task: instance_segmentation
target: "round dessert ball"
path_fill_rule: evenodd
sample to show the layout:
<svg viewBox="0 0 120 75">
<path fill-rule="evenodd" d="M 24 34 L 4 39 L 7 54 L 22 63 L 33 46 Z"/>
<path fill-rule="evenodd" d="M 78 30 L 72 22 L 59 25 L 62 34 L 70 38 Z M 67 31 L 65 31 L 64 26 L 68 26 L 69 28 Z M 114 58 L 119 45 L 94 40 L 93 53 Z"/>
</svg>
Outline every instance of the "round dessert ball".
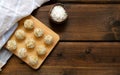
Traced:
<svg viewBox="0 0 120 75">
<path fill-rule="evenodd" d="M 15 32 L 15 37 L 20 40 L 24 39 L 25 37 L 25 32 L 22 30 L 20 29 Z"/>
<path fill-rule="evenodd" d="M 57 23 L 60 23 L 66 20 L 68 16 L 67 12 L 66 11 L 62 5 L 58 4 L 56 4 L 52 9 L 50 12 L 50 16 L 53 21 Z"/>
<path fill-rule="evenodd" d="M 12 51 L 16 50 L 17 46 L 17 44 L 15 40 L 9 40 L 7 43 L 7 49 L 11 50 Z"/>
<path fill-rule="evenodd" d="M 46 53 L 46 47 L 42 45 L 37 47 L 36 48 L 38 56 L 39 55 L 45 55 Z"/>
<path fill-rule="evenodd" d="M 27 48 L 34 48 L 35 46 L 35 40 L 32 38 L 28 38 L 25 42 Z"/>
<path fill-rule="evenodd" d="M 44 42 L 49 45 L 53 42 L 53 37 L 50 35 L 46 35 L 44 39 Z"/>
<path fill-rule="evenodd" d="M 37 65 L 38 63 L 38 58 L 39 57 L 35 56 L 32 55 L 28 57 L 29 64 L 33 66 Z"/>
<path fill-rule="evenodd" d="M 34 28 L 34 24 L 32 20 L 28 19 L 24 21 L 24 27 L 27 29 L 33 29 Z"/>
<path fill-rule="evenodd" d="M 34 35 L 37 37 L 41 37 L 43 34 L 43 30 L 40 28 L 35 28 L 34 31 Z"/>
<path fill-rule="evenodd" d="M 20 48 L 18 51 L 18 56 L 21 58 L 25 58 L 27 55 L 27 50 L 24 48 Z"/>
</svg>

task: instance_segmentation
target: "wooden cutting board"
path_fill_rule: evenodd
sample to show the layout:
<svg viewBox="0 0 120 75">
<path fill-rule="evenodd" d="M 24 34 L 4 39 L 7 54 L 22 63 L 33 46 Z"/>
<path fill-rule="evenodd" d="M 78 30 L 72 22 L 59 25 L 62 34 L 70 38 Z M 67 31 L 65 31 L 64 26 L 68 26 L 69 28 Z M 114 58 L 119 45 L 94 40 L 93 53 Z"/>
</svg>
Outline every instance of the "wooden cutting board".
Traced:
<svg viewBox="0 0 120 75">
<path fill-rule="evenodd" d="M 15 35 L 15 31 L 14 33 L 8 41 L 11 40 L 16 40 L 17 44 L 17 49 L 14 51 L 11 52 L 13 53 L 17 56 L 18 56 L 18 52 L 17 54 L 18 49 L 23 48 L 23 47 L 27 49 L 27 57 L 23 59 L 20 60 L 22 60 L 30 66 L 35 69 L 38 69 L 42 63 L 43 63 L 46 58 L 50 53 L 55 46 L 59 40 L 60 39 L 58 34 L 57 34 L 49 28 L 44 24 L 38 20 L 34 17 L 33 16 L 29 16 L 25 18 L 20 21 L 19 20 L 19 25 L 17 29 L 16 30 L 20 29 L 25 31 L 26 37 L 24 40 L 20 40 L 16 39 Z M 35 48 L 31 49 L 26 48 L 25 41 L 27 38 L 32 38 L 36 41 L 36 45 Z M 38 55 L 36 51 L 36 46 L 40 46 L 38 45 L 44 45 L 46 47 L 47 51 L 47 53 L 45 55 L 41 56 L 39 56 Z M 24 28 L 24 21 L 27 19 L 31 19 L 34 23 L 34 29 L 31 30 L 28 30 Z M 38 64 L 34 66 L 33 66 L 29 64 L 28 58 L 31 54 L 32 55 L 38 56 L 38 59 L 39 57 Z M 34 36 L 34 30 L 36 28 L 40 28 L 44 31 L 44 35 L 42 37 L 38 38 Z M 52 35 L 53 37 L 53 43 L 49 45 L 46 45 L 43 40 L 46 35 Z M 8 47 L 6 46 L 5 46 L 6 48 Z"/>
</svg>

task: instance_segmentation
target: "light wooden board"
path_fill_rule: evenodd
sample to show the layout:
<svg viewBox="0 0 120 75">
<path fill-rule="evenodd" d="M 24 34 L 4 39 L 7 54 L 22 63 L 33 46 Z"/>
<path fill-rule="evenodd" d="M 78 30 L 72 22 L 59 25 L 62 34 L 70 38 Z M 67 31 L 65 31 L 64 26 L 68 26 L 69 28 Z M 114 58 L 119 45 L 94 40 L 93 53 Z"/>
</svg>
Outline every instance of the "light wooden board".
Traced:
<svg viewBox="0 0 120 75">
<path fill-rule="evenodd" d="M 42 23 L 32 16 L 29 16 L 25 18 L 20 21 L 19 24 L 18 28 L 16 30 L 20 29 L 25 31 L 26 35 L 25 39 L 23 40 L 17 40 L 14 34 L 15 34 L 15 32 L 9 40 L 16 40 L 17 44 L 17 48 L 15 51 L 11 51 L 17 56 L 18 56 L 18 52 L 17 51 L 21 48 L 25 48 L 27 49 L 27 55 L 28 53 L 27 57 L 22 59 L 22 60 L 32 67 L 32 68 L 37 69 L 38 69 L 43 62 L 55 46 L 59 40 L 59 35 L 58 35 Z M 36 45 L 35 48 L 31 49 L 26 48 L 26 47 L 25 42 L 25 40 L 28 38 L 32 38 L 36 41 Z M 47 51 L 47 53 L 45 55 L 41 56 L 39 56 L 37 55 L 36 48 L 36 47 L 40 45 L 44 45 L 46 47 Z M 31 30 L 28 30 L 24 28 L 24 21 L 27 19 L 31 19 L 34 23 L 34 29 Z M 38 57 L 39 58 L 38 63 L 38 64 L 33 66 L 29 64 L 28 56 L 29 57 L 30 56 L 33 55 L 38 56 Z M 44 31 L 44 35 L 42 37 L 38 38 L 34 36 L 34 30 L 36 28 L 40 28 Z M 53 40 L 52 44 L 48 45 L 45 44 L 43 39 L 45 39 L 43 38 L 47 35 L 49 35 L 53 36 Z"/>
</svg>

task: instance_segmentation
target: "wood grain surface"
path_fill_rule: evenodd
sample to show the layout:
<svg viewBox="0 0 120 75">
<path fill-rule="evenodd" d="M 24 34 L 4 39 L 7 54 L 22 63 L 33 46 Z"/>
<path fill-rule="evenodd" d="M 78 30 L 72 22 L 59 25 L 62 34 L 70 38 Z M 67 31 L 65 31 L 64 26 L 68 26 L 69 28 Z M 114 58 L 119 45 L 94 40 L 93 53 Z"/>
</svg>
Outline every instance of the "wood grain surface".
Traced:
<svg viewBox="0 0 120 75">
<path fill-rule="evenodd" d="M 4 67 L 2 73 L 1 71 L 1 75 L 22 75 L 20 74 L 29 75 L 39 75 L 37 74 L 47 75 L 51 74 L 58 75 L 80 75 L 78 74 L 85 75 L 91 75 L 93 73 L 92 75 L 95 75 L 98 73 L 100 73 L 96 75 L 103 75 L 109 74 L 112 75 L 117 75 L 120 69 L 119 66 L 120 66 L 119 62 L 120 64 L 120 43 L 118 42 L 108 43 L 110 42 L 60 42 L 54 49 L 53 51 L 46 60 L 42 66 L 38 70 L 34 70 L 24 63 L 19 59 L 15 56 L 14 56 L 9 60 L 8 64 Z"/>
<path fill-rule="evenodd" d="M 65 8 L 66 8 L 69 15 L 69 18 L 66 24 L 60 25 L 56 25 L 49 23 L 49 19 L 48 13 L 50 9 L 53 5 L 49 5 L 42 7 L 34 11 L 33 14 L 36 18 L 40 20 L 47 25 L 56 32 L 60 35 L 61 39 L 61 40 L 65 41 L 63 40 L 73 41 L 77 40 L 82 41 L 112 41 L 119 40 L 118 36 L 120 35 L 118 33 L 115 38 L 115 33 L 119 31 L 119 27 L 118 29 L 120 22 L 120 12 L 119 14 L 120 9 L 120 5 L 118 4 L 106 4 L 108 5 L 102 4 L 99 5 L 95 4 L 89 4 L 91 5 L 85 4 L 65 4 Z M 116 29 L 117 29 L 117 31 L 115 30 L 114 32 L 113 28 Z"/>
<path fill-rule="evenodd" d="M 53 30 L 60 35 L 61 38 L 60 41 L 47 58 L 46 60 L 38 70 L 34 70 L 27 65 L 14 55 L 11 58 L 8 62 L 3 68 L 3 70 L 0 74 L 1 75 L 120 75 L 120 0 L 54 0 L 56 1 L 50 0 L 52 1 L 45 4 L 40 8 L 36 9 L 32 14 L 34 16 L 39 20 L 41 21 Z M 69 15 L 67 22 L 61 25 L 56 25 L 52 23 L 49 22 L 49 14 L 48 16 L 49 11 L 53 5 L 58 2 L 59 2 L 63 3 Z"/>
</svg>

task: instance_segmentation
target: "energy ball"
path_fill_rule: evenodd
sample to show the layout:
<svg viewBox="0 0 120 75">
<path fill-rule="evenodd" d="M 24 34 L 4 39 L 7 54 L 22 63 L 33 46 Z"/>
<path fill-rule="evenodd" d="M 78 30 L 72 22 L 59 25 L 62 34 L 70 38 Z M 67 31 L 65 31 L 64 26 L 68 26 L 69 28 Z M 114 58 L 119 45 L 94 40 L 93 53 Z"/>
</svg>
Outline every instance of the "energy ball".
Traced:
<svg viewBox="0 0 120 75">
<path fill-rule="evenodd" d="M 46 35 L 44 39 L 44 42 L 49 45 L 53 42 L 53 37 L 50 35 Z"/>
<path fill-rule="evenodd" d="M 32 38 L 28 38 L 25 42 L 27 48 L 34 48 L 35 46 L 35 40 Z"/>
<path fill-rule="evenodd" d="M 32 55 L 28 57 L 29 64 L 33 66 L 37 65 L 38 63 L 38 58 L 39 57 L 35 56 Z"/>
<path fill-rule="evenodd" d="M 27 29 L 33 29 L 34 28 L 34 24 L 32 20 L 28 19 L 24 21 L 24 27 Z"/>
<path fill-rule="evenodd" d="M 17 44 L 15 40 L 9 40 L 7 43 L 7 49 L 11 50 L 12 51 L 16 50 L 17 46 Z"/>
<path fill-rule="evenodd" d="M 38 56 L 39 55 L 45 55 L 46 54 L 46 50 L 45 46 L 41 45 L 42 46 L 39 46 L 36 48 Z"/>
<path fill-rule="evenodd" d="M 22 30 L 20 29 L 15 32 L 15 37 L 20 40 L 24 39 L 25 37 L 25 32 Z"/>
<path fill-rule="evenodd" d="M 41 37 L 43 34 L 44 33 L 42 29 L 40 28 L 35 28 L 34 31 L 34 35 L 37 37 Z"/>
<path fill-rule="evenodd" d="M 18 56 L 21 58 L 25 58 L 27 55 L 27 50 L 24 48 L 20 48 L 18 51 Z"/>
</svg>

